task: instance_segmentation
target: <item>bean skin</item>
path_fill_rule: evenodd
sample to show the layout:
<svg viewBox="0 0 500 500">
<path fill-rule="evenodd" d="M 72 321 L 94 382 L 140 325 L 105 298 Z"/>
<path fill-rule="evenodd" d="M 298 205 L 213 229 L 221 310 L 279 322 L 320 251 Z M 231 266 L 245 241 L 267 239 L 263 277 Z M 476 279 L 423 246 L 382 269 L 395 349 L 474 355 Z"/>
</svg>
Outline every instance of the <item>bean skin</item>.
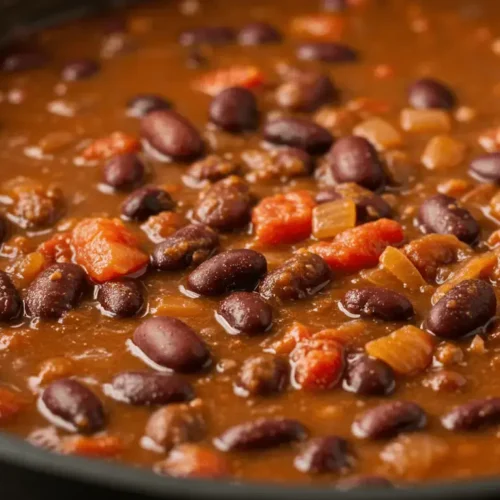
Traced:
<svg viewBox="0 0 500 500">
<path fill-rule="evenodd" d="M 425 321 L 425 327 L 437 337 L 456 339 L 468 335 L 485 326 L 495 316 L 497 303 L 495 292 L 493 288 L 489 283 L 479 280 L 467 280 L 460 283 L 443 296 L 430 310 Z"/>
<path fill-rule="evenodd" d="M 424 411 L 416 404 L 411 402 L 397 401 L 381 404 L 366 411 L 356 418 L 352 426 L 352 431 L 355 436 L 361 439 L 377 439 L 393 437 L 402 432 L 408 432 L 418 430 L 424 428 L 427 423 L 427 417 Z"/>
<path fill-rule="evenodd" d="M 395 378 L 394 373 L 390 366 L 380 360 L 362 354 L 349 357 L 348 360 L 346 374 L 343 383 L 343 388 L 349 392 L 369 396 L 382 396 L 390 394 L 394 391 L 395 385 Z"/>
<path fill-rule="evenodd" d="M 456 97 L 452 91 L 444 84 L 436 80 L 428 78 L 424 78 L 416 81 L 410 87 L 408 91 L 408 96 L 409 104 L 413 107 L 419 109 L 439 108 L 444 109 L 451 109 L 456 105 L 457 101 Z"/>
<path fill-rule="evenodd" d="M 141 118 L 154 110 L 169 109 L 172 107 L 171 103 L 164 98 L 160 96 L 152 94 L 139 94 L 130 99 L 127 103 L 127 115 L 136 118 Z"/>
<path fill-rule="evenodd" d="M 247 249 L 236 249 L 227 251 L 219 254 L 204 262 L 188 276 L 187 285 L 189 289 L 201 295 L 208 296 L 217 296 L 231 291 L 238 290 L 250 291 L 254 290 L 262 276 L 267 272 L 267 261 L 263 255 L 255 251 Z"/>
<path fill-rule="evenodd" d="M 124 279 L 120 281 L 110 281 L 99 285 L 97 292 L 97 299 L 103 311 L 108 315 L 121 318 L 134 317 L 143 309 L 145 302 L 143 288 L 140 282 L 129 279 Z"/>
<path fill-rule="evenodd" d="M 168 192 L 153 185 L 140 188 L 132 192 L 124 201 L 121 208 L 122 215 L 126 220 L 143 221 L 152 216 L 164 211 L 172 211 L 175 207 L 175 203 Z"/>
<path fill-rule="evenodd" d="M 360 475 L 346 478 L 341 480 L 336 484 L 336 488 L 340 490 L 349 490 L 357 488 L 364 488 L 368 489 L 375 488 L 392 488 L 395 486 L 389 480 L 385 478 L 380 476 L 370 475 Z"/>
<path fill-rule="evenodd" d="M 133 333 L 133 342 L 147 357 L 160 366 L 179 372 L 194 372 L 209 364 L 210 354 L 205 344 L 197 334 L 187 325 L 178 319 L 166 316 L 146 319 Z"/>
<path fill-rule="evenodd" d="M 181 34 L 179 38 L 179 43 L 184 46 L 201 45 L 199 44 L 208 45 L 222 45 L 229 44 L 235 41 L 236 35 L 235 31 L 232 28 L 224 26 L 203 26 L 186 31 Z"/>
<path fill-rule="evenodd" d="M 418 214 L 418 221 L 422 232 L 427 233 L 450 234 L 455 236 L 460 240 L 471 245 L 478 239 L 480 232 L 480 226 L 468 210 L 464 208 L 453 198 L 443 194 L 438 194 L 427 199 L 421 204 Z"/>
<path fill-rule="evenodd" d="M 33 50 L 22 50 L 22 51 L 11 53 L 2 61 L 2 69 L 4 72 L 11 73 L 19 72 L 44 67 L 48 61 L 48 57 L 44 53 Z"/>
<path fill-rule="evenodd" d="M 80 59 L 82 60 L 74 61 L 69 63 L 64 67 L 62 71 L 61 76 L 64 81 L 72 81 L 83 80 L 89 78 L 99 72 L 101 66 L 96 61 L 88 59 Z"/>
<path fill-rule="evenodd" d="M 209 112 L 211 122 L 228 132 L 237 133 L 253 130 L 257 128 L 259 120 L 259 113 L 257 105 L 257 101 L 253 93 L 245 88 L 237 87 L 232 87 L 224 90 L 214 97 L 210 105 Z"/>
<path fill-rule="evenodd" d="M 312 439 L 305 443 L 300 453 L 295 457 L 294 464 L 295 468 L 303 473 L 315 474 L 333 472 L 337 473 L 344 472 L 350 468 L 352 460 L 349 454 L 347 442 L 342 438 L 335 436 L 326 436 Z"/>
<path fill-rule="evenodd" d="M 232 175 L 237 175 L 240 168 L 240 165 L 232 159 L 228 159 L 217 155 L 209 155 L 191 165 L 186 172 L 186 176 L 198 183 L 205 181 L 216 182 Z"/>
<path fill-rule="evenodd" d="M 278 118 L 267 122 L 264 126 L 263 132 L 265 140 L 273 144 L 284 145 L 301 149 L 312 155 L 320 155 L 328 151 L 333 142 L 333 137 L 329 131 L 312 121 L 304 118 Z"/>
<path fill-rule="evenodd" d="M 492 152 L 479 156 L 472 160 L 469 167 L 472 174 L 485 182 L 500 183 L 500 152 Z"/>
<path fill-rule="evenodd" d="M 315 294 L 329 283 L 331 279 L 331 273 L 330 269 L 324 260 L 320 257 L 314 254 L 307 252 L 299 252 L 289 259 L 284 264 L 267 275 L 262 282 L 259 288 L 259 293 L 266 299 L 277 299 L 282 301 L 303 299 L 307 297 Z"/>
<path fill-rule="evenodd" d="M 9 234 L 9 226 L 8 222 L 6 218 L 0 214 L 0 243 L 3 243 L 7 238 Z"/>
<path fill-rule="evenodd" d="M 56 263 L 48 268 L 38 275 L 28 288 L 25 302 L 27 311 L 30 316 L 35 318 L 50 319 L 58 319 L 77 305 L 85 290 L 86 286 L 86 278 L 85 273 L 81 267 L 72 263 Z"/>
<path fill-rule="evenodd" d="M 191 224 L 180 229 L 155 246 L 151 258 L 151 264 L 154 269 L 161 271 L 175 271 L 185 269 L 192 265 L 196 266 L 202 263 L 215 252 L 219 244 L 219 238 L 216 232 L 209 227 L 202 224 Z"/>
<path fill-rule="evenodd" d="M 93 392 L 76 380 L 70 379 L 60 379 L 50 384 L 44 391 L 41 397 L 43 403 L 47 409 L 52 415 L 61 419 L 73 430 L 82 433 L 92 433 L 101 430 L 104 426 L 105 422 L 104 411 L 101 402 Z"/>
<path fill-rule="evenodd" d="M 244 333 L 252 335 L 262 333 L 268 330 L 271 326 L 273 313 L 272 309 L 258 294 L 249 292 L 235 292 L 221 302 L 218 309 L 218 315 L 226 321 L 231 330 L 229 333 Z"/>
<path fill-rule="evenodd" d="M 215 439 L 214 443 L 217 448 L 222 451 L 241 451 L 273 448 L 288 443 L 295 441 L 301 441 L 306 438 L 307 432 L 303 425 L 299 422 L 295 420 L 276 417 L 270 418 L 265 417 L 233 426 Z"/>
<path fill-rule="evenodd" d="M 310 42 L 299 45 L 297 52 L 297 58 L 301 60 L 314 61 L 319 61 L 333 63 L 342 63 L 353 62 L 358 59 L 358 55 L 356 51 L 349 46 L 334 42 Z"/>
<path fill-rule="evenodd" d="M 414 314 L 414 310 L 412 304 L 404 295 L 389 289 L 381 287 L 364 287 L 357 289 L 352 289 L 347 292 L 341 301 L 342 307 L 351 314 L 363 317 L 373 317 L 387 321 L 402 321 L 411 318 Z"/>
<path fill-rule="evenodd" d="M 246 46 L 253 46 L 258 45 L 279 43 L 282 39 L 281 33 L 273 26 L 267 23 L 261 22 L 253 22 L 244 26 L 238 33 L 238 44 Z"/>
<path fill-rule="evenodd" d="M 143 182 L 145 174 L 145 168 L 144 164 L 136 154 L 130 153 L 125 153 L 114 157 L 104 166 L 103 175 L 103 179 L 104 183 L 118 190 L 126 190 L 141 184 Z"/>
<path fill-rule="evenodd" d="M 466 403 L 455 407 L 441 418 L 442 424 L 446 429 L 459 432 L 476 430 L 480 428 L 496 425 L 500 422 L 500 398 L 484 398 L 470 401 Z"/>
<path fill-rule="evenodd" d="M 21 314 L 22 308 L 22 300 L 16 288 L 12 282 L 8 274 L 3 271 L 0 271 L 0 321 L 9 321 L 15 319 Z"/>
<path fill-rule="evenodd" d="M 174 402 L 180 402 L 192 400 L 194 396 L 193 390 L 189 384 L 176 374 L 167 374 L 152 372 L 134 372 L 130 371 L 121 373 L 115 376 L 110 384 L 106 384 L 104 388 L 106 394 L 113 399 L 129 404 L 139 406 L 144 406 L 163 405 Z"/>
</svg>

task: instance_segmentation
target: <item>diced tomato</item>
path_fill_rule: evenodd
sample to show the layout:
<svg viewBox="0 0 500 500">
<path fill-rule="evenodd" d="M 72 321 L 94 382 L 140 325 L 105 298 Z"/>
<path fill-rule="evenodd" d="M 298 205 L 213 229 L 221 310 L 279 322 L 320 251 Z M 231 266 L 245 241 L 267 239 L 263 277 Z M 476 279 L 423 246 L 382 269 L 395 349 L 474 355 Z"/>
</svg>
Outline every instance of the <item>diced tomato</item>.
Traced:
<svg viewBox="0 0 500 500">
<path fill-rule="evenodd" d="M 118 437 L 112 436 L 69 436 L 62 439 L 58 450 L 62 453 L 82 456 L 92 458 L 110 458 L 114 457 L 122 452 L 124 448 L 122 441 Z"/>
<path fill-rule="evenodd" d="M 291 354 L 290 358 L 293 370 L 293 382 L 299 388 L 307 390 L 320 390 L 329 389 L 335 386 L 341 379 L 344 369 L 345 361 L 344 350 L 341 344 L 331 339 L 325 338 L 313 338 L 303 340 L 299 342 Z"/>
<path fill-rule="evenodd" d="M 116 131 L 109 135 L 109 136 L 97 139 L 88 146 L 82 153 L 83 158 L 87 160 L 104 160 L 116 155 L 126 153 L 137 152 L 142 148 L 139 140 L 132 136 L 119 131 Z"/>
<path fill-rule="evenodd" d="M 292 243 L 300 241 L 309 237 L 312 230 L 312 213 L 315 203 L 311 195 L 304 191 L 297 191 L 272 196 L 264 198 L 253 210 L 252 219 L 255 229 L 257 239 L 262 243 L 271 245 L 285 243 Z"/>
<path fill-rule="evenodd" d="M 198 79 L 193 84 L 193 88 L 206 94 L 213 96 L 230 87 L 243 87 L 249 89 L 257 87 L 264 83 L 264 75 L 258 67 L 252 66 L 235 66 L 229 68 L 216 70 L 205 74 Z"/>
<path fill-rule="evenodd" d="M 280 355 L 289 355 L 299 342 L 312 336 L 312 332 L 303 324 L 298 322 L 294 322 L 291 326 L 285 333 L 281 339 L 272 344 L 271 350 Z"/>
<path fill-rule="evenodd" d="M 0 387 L 0 424 L 6 422 L 10 420 L 18 414 L 23 408 L 27 402 L 19 394 L 9 389 L 4 387 Z"/>
<path fill-rule="evenodd" d="M 309 247 L 308 250 L 321 256 L 333 270 L 345 273 L 353 273 L 362 269 L 376 266 L 379 258 L 387 246 L 402 244 L 404 236 L 403 229 L 398 222 L 387 219 L 380 219 L 345 231 L 337 236 L 330 242 L 320 242 Z"/>
<path fill-rule="evenodd" d="M 58 233 L 48 240 L 40 244 L 37 250 L 39 252 L 45 257 L 47 261 L 51 263 L 56 262 L 70 262 L 72 258 L 71 239 L 71 232 L 64 232 L 62 233 Z"/>
<path fill-rule="evenodd" d="M 104 282 L 137 272 L 146 266 L 148 261 L 148 256 L 139 249 L 137 239 L 124 225 L 119 219 L 89 218 L 78 223 L 73 230 L 72 243 L 75 253 L 77 263 L 84 267 L 89 276 L 96 282 Z"/>
<path fill-rule="evenodd" d="M 341 16 L 332 14 L 312 14 L 293 18 L 291 24 L 291 30 L 293 34 L 302 37 L 309 37 L 327 40 L 338 40 L 342 37 L 345 27 L 345 18 Z"/>
</svg>

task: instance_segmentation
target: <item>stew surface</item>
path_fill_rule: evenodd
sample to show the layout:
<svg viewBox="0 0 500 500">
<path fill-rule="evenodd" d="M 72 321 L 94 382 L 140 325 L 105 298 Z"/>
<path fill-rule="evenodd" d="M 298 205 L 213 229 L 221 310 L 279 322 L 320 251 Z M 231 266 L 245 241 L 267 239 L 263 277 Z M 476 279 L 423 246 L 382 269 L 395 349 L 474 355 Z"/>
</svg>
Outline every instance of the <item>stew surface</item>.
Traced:
<svg viewBox="0 0 500 500">
<path fill-rule="evenodd" d="M 496 445 L 500 420 L 500 331 L 497 319 L 500 235 L 500 11 L 497 1 L 301 0 L 188 0 L 144 3 L 125 12 L 50 29 L 2 53 L 0 157 L 1 250 L 0 255 L 0 422 L 3 429 L 56 452 L 120 461 L 172 476 L 335 485 L 344 488 L 367 484 L 379 487 L 433 480 L 473 478 L 500 474 L 500 447 Z"/>
</svg>

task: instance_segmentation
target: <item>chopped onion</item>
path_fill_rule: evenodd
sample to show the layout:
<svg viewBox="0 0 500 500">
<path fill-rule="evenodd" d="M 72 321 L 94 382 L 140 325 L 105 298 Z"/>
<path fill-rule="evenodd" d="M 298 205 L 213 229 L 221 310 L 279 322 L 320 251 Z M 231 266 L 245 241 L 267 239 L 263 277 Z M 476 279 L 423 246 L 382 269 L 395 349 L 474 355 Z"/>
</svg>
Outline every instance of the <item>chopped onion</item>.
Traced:
<svg viewBox="0 0 500 500">
<path fill-rule="evenodd" d="M 423 286 L 426 286 L 427 284 L 418 270 L 405 254 L 395 247 L 387 247 L 380 257 L 380 262 L 384 269 L 388 271 L 404 284 L 405 288 L 412 290 L 417 290 Z"/>
<path fill-rule="evenodd" d="M 451 120 L 449 114 L 445 111 L 437 109 L 402 109 L 400 117 L 401 128 L 406 131 L 416 133 L 445 133 L 451 131 Z"/>
<path fill-rule="evenodd" d="M 354 128 L 354 134 L 365 138 L 371 142 L 379 151 L 383 151 L 401 146 L 403 143 L 403 138 L 399 131 L 389 123 L 387 121 L 377 117 L 373 117 L 361 123 Z"/>
<path fill-rule="evenodd" d="M 313 234 L 316 238 L 321 239 L 331 238 L 344 231 L 355 226 L 356 222 L 356 206 L 353 200 L 347 199 L 334 200 L 334 201 L 322 204 L 314 208 L 313 213 Z"/>
</svg>

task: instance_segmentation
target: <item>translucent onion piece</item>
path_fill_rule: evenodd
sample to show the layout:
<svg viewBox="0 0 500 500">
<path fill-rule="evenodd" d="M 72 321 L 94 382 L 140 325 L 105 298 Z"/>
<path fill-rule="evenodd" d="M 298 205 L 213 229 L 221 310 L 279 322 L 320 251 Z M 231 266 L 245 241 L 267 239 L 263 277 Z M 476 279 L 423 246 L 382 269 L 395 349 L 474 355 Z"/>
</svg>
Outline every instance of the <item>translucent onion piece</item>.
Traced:
<svg viewBox="0 0 500 500">
<path fill-rule="evenodd" d="M 338 199 L 315 207 L 313 211 L 313 234 L 316 238 L 321 239 L 331 238 L 344 231 L 355 226 L 356 222 L 356 206 L 353 200 L 347 199 Z"/>
<path fill-rule="evenodd" d="M 384 269 L 388 271 L 404 284 L 405 288 L 412 290 L 417 290 L 427 284 L 418 270 L 405 254 L 395 247 L 387 247 L 380 257 L 380 262 Z"/>
</svg>

